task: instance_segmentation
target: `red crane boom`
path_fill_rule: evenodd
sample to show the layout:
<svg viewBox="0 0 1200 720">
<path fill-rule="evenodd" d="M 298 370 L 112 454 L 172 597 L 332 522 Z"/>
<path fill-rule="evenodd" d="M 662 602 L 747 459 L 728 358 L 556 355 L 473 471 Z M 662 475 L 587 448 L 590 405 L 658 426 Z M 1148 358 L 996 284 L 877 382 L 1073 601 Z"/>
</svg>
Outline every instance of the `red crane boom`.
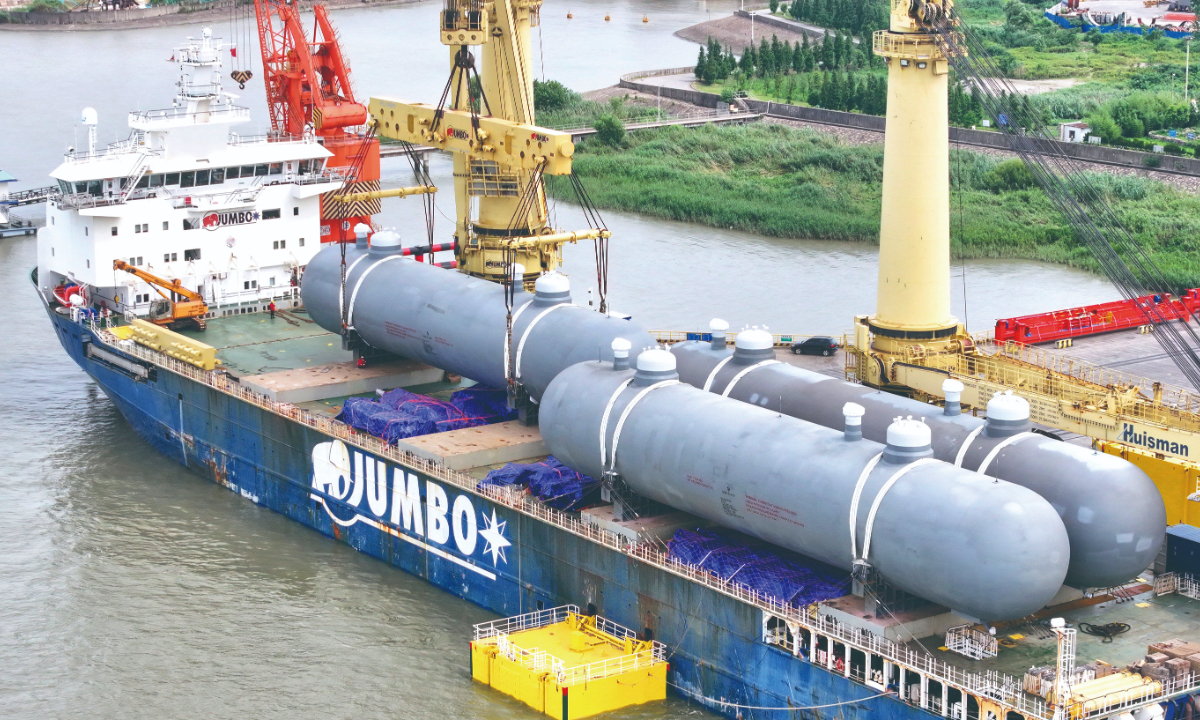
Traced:
<svg viewBox="0 0 1200 720">
<path fill-rule="evenodd" d="M 379 141 L 362 127 L 368 119 L 367 108 L 355 100 L 350 81 L 350 70 L 324 6 L 314 5 L 315 23 L 311 40 L 306 36 L 296 4 L 285 0 L 254 0 L 262 56 L 267 99 L 273 130 L 280 135 L 299 136 L 310 126 L 327 150 L 334 153 L 325 166 L 344 168 L 349 175 L 345 192 L 358 193 L 380 190 Z M 323 242 L 345 242 L 354 240 L 353 228 L 359 223 L 370 224 L 371 216 L 381 210 L 380 199 L 343 203 L 322 195 L 321 206 L 321 238 Z"/>
</svg>

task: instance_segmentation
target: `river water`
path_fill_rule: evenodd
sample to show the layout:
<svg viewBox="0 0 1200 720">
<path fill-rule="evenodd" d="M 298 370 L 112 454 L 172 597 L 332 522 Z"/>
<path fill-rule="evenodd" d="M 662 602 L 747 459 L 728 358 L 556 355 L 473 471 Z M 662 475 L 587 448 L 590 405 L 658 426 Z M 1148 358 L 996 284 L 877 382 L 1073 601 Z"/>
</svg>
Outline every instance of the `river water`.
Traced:
<svg viewBox="0 0 1200 720">
<path fill-rule="evenodd" d="M 533 717 L 530 711 L 469 681 L 467 655 L 470 626 L 491 614 L 251 504 L 165 460 L 139 440 L 96 386 L 63 355 L 27 279 L 36 257 L 32 237 L 0 241 L 0 371 L 4 425 L 0 441 L 0 694 L 0 718 L 345 718 Z M 656 329 L 698 328 L 714 316 L 784 332 L 833 334 L 849 327 L 852 315 L 872 308 L 877 251 L 870 246 L 777 239 L 605 212 L 612 231 L 610 302 Z M 17 188 L 43 185 L 65 146 L 85 143 L 76 121 L 84 105 L 99 110 L 101 141 L 123 136 L 126 111 L 168 106 L 174 66 L 165 62 L 174 43 L 199 27 L 181 26 L 142 30 L 63 33 L 0 32 L 7 93 L 0 110 L 0 167 L 21 178 Z M 671 36 L 675 29 L 729 12 L 734 2 L 575 0 L 543 9 L 545 75 L 582 90 L 609 85 L 624 71 L 684 65 L 695 58 L 695 46 Z M 435 101 L 444 82 L 446 53 L 433 34 L 437 3 L 339 11 L 333 15 L 352 60 L 358 90 Z M 966 313 L 972 329 L 985 329 L 995 318 L 1115 298 L 1114 290 L 1098 278 L 1064 268 L 999 259 L 966 263 Z M 594 283 L 590 247 L 569 247 L 566 262 L 581 300 Z M 421 233 L 417 200 L 390 201 L 383 220 L 407 233 Z M 616 717 L 664 719 L 705 714 L 694 706 L 677 699 Z M 258 79 L 243 94 L 259 125 L 267 119 Z M 449 163 L 435 156 L 430 165 L 437 183 L 449 187 Z M 404 161 L 385 161 L 385 180 L 406 181 Z M 574 208 L 557 206 L 558 225 L 579 226 Z M 964 313 L 959 271 L 955 267 L 955 312 Z M 452 224 L 439 215 L 440 237 Z M 452 216 L 448 192 L 440 211 Z"/>
</svg>

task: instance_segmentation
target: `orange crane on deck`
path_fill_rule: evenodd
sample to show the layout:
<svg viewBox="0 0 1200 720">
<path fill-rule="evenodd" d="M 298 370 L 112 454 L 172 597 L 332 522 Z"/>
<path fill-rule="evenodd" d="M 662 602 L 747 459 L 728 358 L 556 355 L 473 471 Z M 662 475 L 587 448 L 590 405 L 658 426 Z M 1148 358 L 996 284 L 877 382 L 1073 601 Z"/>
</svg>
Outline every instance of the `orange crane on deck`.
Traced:
<svg viewBox="0 0 1200 720">
<path fill-rule="evenodd" d="M 164 299 L 153 303 L 149 320 L 155 324 L 173 329 L 183 324 L 193 324 L 201 330 L 207 329 L 204 317 L 208 311 L 208 307 L 201 295 L 183 286 L 180 280 L 167 280 L 120 260 L 114 260 L 113 269 L 129 272 L 152 286 Z"/>
<path fill-rule="evenodd" d="M 368 109 L 355 100 L 349 77 L 350 70 L 324 5 L 314 5 L 315 22 L 311 41 L 305 33 L 296 4 L 289 0 L 254 0 L 262 56 L 267 99 L 273 131 L 283 136 L 300 136 L 309 129 L 333 155 L 326 163 L 326 168 L 346 168 L 346 183 L 340 190 L 323 195 L 321 199 L 321 242 L 345 242 L 354 240 L 353 228 L 360 223 L 370 224 L 372 215 L 380 212 L 381 204 L 377 196 L 345 203 L 334 198 L 339 195 L 377 192 L 380 188 L 380 143 L 368 126 Z"/>
</svg>

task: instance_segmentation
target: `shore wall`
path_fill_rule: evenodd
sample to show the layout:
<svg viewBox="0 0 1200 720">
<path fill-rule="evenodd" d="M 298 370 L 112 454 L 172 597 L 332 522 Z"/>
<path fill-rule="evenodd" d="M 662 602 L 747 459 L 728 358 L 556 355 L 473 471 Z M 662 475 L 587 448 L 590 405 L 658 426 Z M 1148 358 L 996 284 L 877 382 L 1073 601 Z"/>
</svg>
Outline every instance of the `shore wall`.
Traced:
<svg viewBox="0 0 1200 720">
<path fill-rule="evenodd" d="M 1200 176 L 1200 159 L 1145 152 L 1085 143 L 1067 143 L 1054 140 L 1040 140 L 1036 142 L 1049 152 L 1060 153 L 1077 160 L 1193 176 Z M 756 100 L 746 99 L 745 104 L 750 111 L 774 117 L 841 126 L 883 133 L 886 123 L 883 117 Z M 621 77 L 619 87 L 714 109 L 721 104 L 719 95 L 697 90 L 662 86 L 637 81 L 643 78 L 691 73 L 694 67 L 686 67 L 630 73 Z M 948 135 L 952 142 L 1007 151 L 1011 151 L 1006 137 L 1000 132 L 951 127 Z"/>
<path fill-rule="evenodd" d="M 9 24 L 38 25 L 90 25 L 129 22 L 156 18 L 171 15 L 228 8 L 234 4 L 234 0 L 212 0 L 211 2 L 195 3 L 183 3 L 153 7 L 119 10 L 76 12 L 8 12 Z"/>
</svg>

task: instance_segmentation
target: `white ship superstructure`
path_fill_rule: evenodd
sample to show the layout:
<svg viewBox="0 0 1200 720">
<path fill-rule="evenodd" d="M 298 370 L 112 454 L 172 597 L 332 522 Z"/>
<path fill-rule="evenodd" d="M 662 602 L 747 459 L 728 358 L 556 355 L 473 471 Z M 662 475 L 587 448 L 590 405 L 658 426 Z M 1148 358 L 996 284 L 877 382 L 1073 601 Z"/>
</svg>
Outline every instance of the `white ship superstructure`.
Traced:
<svg viewBox="0 0 1200 720">
<path fill-rule="evenodd" d="M 178 92 L 171 108 L 129 113 L 130 137 L 97 150 L 95 144 L 96 112 L 85 109 L 82 122 L 90 129 L 87 151 L 68 150 L 64 162 L 52 172 L 62 196 L 47 205 L 46 225 L 38 239 L 39 284 L 48 290 L 64 280 L 86 286 L 90 301 L 118 312 L 147 316 L 153 301 L 161 299 L 152 287 L 131 274 L 113 268 L 116 259 L 199 292 L 209 305 L 209 317 L 256 311 L 272 301 L 285 308 L 298 302 L 298 277 L 319 247 L 320 195 L 341 187 L 343 171 L 324 167 L 330 154 L 310 132 L 299 138 L 270 135 L 240 136 L 230 128 L 250 120 L 250 112 L 221 87 L 221 53 L 228 49 L 207 30 L 173 52 L 179 68 Z"/>
</svg>

